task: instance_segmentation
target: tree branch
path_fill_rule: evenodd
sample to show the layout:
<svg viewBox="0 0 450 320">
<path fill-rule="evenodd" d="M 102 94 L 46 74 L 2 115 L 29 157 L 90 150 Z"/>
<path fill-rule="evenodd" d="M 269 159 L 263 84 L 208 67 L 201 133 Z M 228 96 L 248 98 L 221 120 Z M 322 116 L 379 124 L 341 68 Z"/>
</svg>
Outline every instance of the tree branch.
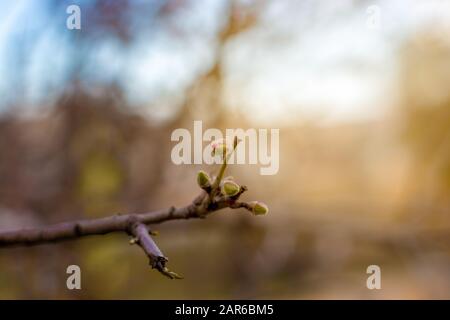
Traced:
<svg viewBox="0 0 450 320">
<path fill-rule="evenodd" d="M 102 235 L 114 232 L 128 232 L 131 225 L 137 221 L 145 225 L 156 224 L 171 220 L 181 219 L 202 218 L 211 213 L 227 207 L 236 208 L 236 201 L 224 201 L 223 199 L 210 205 L 209 207 L 205 207 L 203 200 L 207 194 L 203 194 L 198 197 L 190 204 L 184 207 L 177 208 L 173 207 L 167 209 L 144 213 L 122 214 L 101 218 L 68 222 L 48 226 L 33 228 L 21 229 L 9 231 L 0 231 L 0 247 L 28 245 L 37 245 L 45 243 L 63 241 L 91 235 Z"/>
<path fill-rule="evenodd" d="M 144 213 L 120 214 L 102 218 L 61 223 L 49 226 L 9 231 L 0 231 L 0 248 L 12 246 L 27 246 L 58 242 L 93 235 L 101 235 L 116 232 L 124 232 L 134 237 L 129 243 L 136 243 L 141 247 L 150 260 L 150 265 L 166 276 L 172 279 L 182 278 L 175 273 L 168 270 L 166 266 L 168 259 L 162 253 L 150 235 L 148 225 L 160 223 L 166 221 L 179 219 L 204 218 L 208 215 L 224 208 L 229 208 L 233 209 L 244 208 L 255 214 L 265 214 L 268 210 L 265 205 L 257 202 L 244 203 L 238 201 L 239 197 L 248 189 L 244 186 L 237 186 L 240 190 L 232 195 L 220 190 L 220 184 L 226 165 L 226 160 L 220 170 L 220 176 L 216 177 L 213 186 L 209 183 L 199 186 L 204 189 L 200 195 L 194 199 L 192 203 L 186 206 L 178 208 L 172 207 L 168 209 Z M 201 176 L 207 180 L 211 178 Z M 234 149 L 237 143 L 235 138 Z"/>
</svg>

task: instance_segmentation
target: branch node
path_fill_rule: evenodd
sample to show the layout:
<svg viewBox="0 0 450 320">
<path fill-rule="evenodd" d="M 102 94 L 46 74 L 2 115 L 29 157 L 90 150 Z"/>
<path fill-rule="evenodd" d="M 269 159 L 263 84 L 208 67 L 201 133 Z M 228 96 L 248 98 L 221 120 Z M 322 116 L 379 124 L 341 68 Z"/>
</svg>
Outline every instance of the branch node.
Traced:
<svg viewBox="0 0 450 320">
<path fill-rule="evenodd" d="M 174 214 L 176 210 L 176 207 L 175 206 L 171 206 L 169 210 L 169 217 L 173 217 Z"/>
<path fill-rule="evenodd" d="M 80 224 L 81 223 L 76 223 L 74 227 L 74 231 L 76 236 L 81 236 L 82 234 L 82 228 Z"/>
</svg>

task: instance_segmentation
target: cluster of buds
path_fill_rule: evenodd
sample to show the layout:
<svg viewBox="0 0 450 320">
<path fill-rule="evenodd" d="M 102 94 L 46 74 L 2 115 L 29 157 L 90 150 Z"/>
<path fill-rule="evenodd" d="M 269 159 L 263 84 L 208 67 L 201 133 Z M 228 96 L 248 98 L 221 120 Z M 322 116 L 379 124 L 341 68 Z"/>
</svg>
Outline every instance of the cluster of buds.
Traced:
<svg viewBox="0 0 450 320">
<path fill-rule="evenodd" d="M 218 175 L 212 179 L 205 171 L 200 170 L 197 175 L 197 182 L 199 186 L 209 194 L 209 201 L 213 201 L 217 195 L 228 201 L 232 201 L 233 204 L 246 189 L 245 187 L 236 183 L 232 177 L 228 177 L 222 178 L 227 165 L 227 159 L 235 149 L 239 141 L 235 136 L 232 144 L 229 139 L 221 139 L 213 141 L 210 146 L 212 150 L 213 156 L 219 156 L 224 159 Z M 241 203 L 243 207 L 250 211 L 255 215 L 263 215 L 267 214 L 269 210 L 266 204 L 258 201 L 252 201 L 248 203 Z"/>
</svg>

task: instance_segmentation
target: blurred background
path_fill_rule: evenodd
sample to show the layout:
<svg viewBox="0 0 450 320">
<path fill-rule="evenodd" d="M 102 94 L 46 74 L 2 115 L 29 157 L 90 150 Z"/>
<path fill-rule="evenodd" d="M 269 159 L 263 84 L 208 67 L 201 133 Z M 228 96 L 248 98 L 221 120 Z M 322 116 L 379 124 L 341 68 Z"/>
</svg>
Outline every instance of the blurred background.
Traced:
<svg viewBox="0 0 450 320">
<path fill-rule="evenodd" d="M 157 243 L 170 260 L 169 267 L 185 276 L 183 281 L 170 281 L 148 267 L 148 260 L 137 246 L 129 246 L 127 236 L 120 234 L 91 237 L 75 241 L 27 248 L 0 248 L 0 298 L 112 299 L 259 298 L 274 299 L 361 298 L 450 299 L 450 3 L 446 1 L 375 0 L 371 1 L 292 0 L 242 1 L 209 0 L 47 1 L 0 1 L 0 230 L 37 226 L 73 219 L 103 217 L 119 212 L 140 212 L 186 204 L 197 195 L 196 171 L 217 169 L 198 165 L 174 165 L 171 161 L 171 132 L 178 127 L 192 130 L 194 120 L 202 120 L 204 128 L 280 128 L 280 171 L 274 176 L 260 176 L 258 165 L 232 165 L 228 173 L 250 188 L 242 199 L 265 201 L 271 210 L 267 216 L 253 217 L 248 212 L 227 210 L 200 221 L 176 221 L 158 225 Z M 82 291 L 66 289 L 66 267 L 72 263 L 81 266 Z M 366 289 L 366 268 L 373 264 L 381 266 L 381 290 Z M 81 8 L 81 30 L 68 30 L 66 8 L 73 3 Z"/>
</svg>

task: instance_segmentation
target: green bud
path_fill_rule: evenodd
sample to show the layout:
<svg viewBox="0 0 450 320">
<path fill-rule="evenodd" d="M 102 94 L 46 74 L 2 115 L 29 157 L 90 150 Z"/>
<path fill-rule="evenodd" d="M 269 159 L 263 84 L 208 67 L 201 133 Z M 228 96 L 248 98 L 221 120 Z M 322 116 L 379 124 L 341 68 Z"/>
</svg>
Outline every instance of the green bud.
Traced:
<svg viewBox="0 0 450 320">
<path fill-rule="evenodd" d="M 234 181 L 228 180 L 224 180 L 221 187 L 221 190 L 223 194 L 229 196 L 233 196 L 239 193 L 240 189 L 240 186 L 236 183 Z"/>
<path fill-rule="evenodd" d="M 228 139 L 219 139 L 217 140 L 216 140 L 211 143 L 212 151 L 212 155 L 215 156 L 220 156 L 222 159 L 233 151 L 233 146 L 229 141 Z"/>
<path fill-rule="evenodd" d="M 200 170 L 197 175 L 197 182 L 199 186 L 203 189 L 208 188 L 211 186 L 211 180 L 209 176 L 205 171 L 201 170 Z"/>
<path fill-rule="evenodd" d="M 264 215 L 268 213 L 269 211 L 268 206 L 265 204 L 261 202 L 255 201 L 253 201 L 249 203 L 249 204 L 253 214 L 256 215 Z"/>
</svg>

